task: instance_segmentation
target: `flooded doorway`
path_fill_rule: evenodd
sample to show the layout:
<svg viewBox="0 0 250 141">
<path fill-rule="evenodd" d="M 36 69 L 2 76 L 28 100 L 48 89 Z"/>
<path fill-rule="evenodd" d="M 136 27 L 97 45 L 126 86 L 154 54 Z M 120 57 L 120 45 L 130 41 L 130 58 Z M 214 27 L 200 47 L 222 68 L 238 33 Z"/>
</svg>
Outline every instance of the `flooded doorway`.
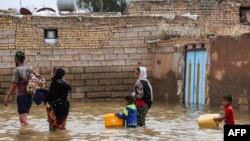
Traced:
<svg viewBox="0 0 250 141">
<path fill-rule="evenodd" d="M 205 50 L 196 50 L 194 51 L 187 51 L 186 54 L 186 58 L 185 63 L 186 61 L 185 74 L 185 95 L 184 99 L 185 103 L 192 103 L 201 104 L 205 104 L 205 87 L 206 69 L 207 51 Z"/>
</svg>

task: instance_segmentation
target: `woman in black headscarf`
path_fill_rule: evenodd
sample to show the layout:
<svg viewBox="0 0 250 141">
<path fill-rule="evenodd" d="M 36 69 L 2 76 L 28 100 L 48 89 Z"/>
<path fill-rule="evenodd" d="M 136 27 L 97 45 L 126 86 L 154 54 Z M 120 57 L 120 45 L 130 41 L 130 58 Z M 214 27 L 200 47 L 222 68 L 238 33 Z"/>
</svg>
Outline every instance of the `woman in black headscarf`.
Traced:
<svg viewBox="0 0 250 141">
<path fill-rule="evenodd" d="M 54 68 L 53 70 L 53 74 L 54 74 L 51 80 L 52 80 L 51 84 L 49 88 L 49 93 L 45 99 L 46 102 L 48 102 L 46 109 L 47 109 L 48 117 L 48 121 L 50 126 L 50 130 L 60 129 L 61 130 L 65 129 L 67 117 L 69 112 L 70 104 L 68 100 L 68 92 L 71 91 L 71 87 L 70 86 L 63 78 L 64 74 L 65 76 L 65 71 L 61 68 Z"/>
</svg>

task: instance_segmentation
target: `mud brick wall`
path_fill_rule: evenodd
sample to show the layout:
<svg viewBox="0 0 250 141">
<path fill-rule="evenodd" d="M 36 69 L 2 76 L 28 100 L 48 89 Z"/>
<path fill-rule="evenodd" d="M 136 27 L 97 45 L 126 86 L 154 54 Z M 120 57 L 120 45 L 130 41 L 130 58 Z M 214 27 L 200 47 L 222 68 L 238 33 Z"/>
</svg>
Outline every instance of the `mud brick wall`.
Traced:
<svg viewBox="0 0 250 141">
<path fill-rule="evenodd" d="M 146 15 L 173 14 L 178 16 L 183 15 L 187 13 L 198 15 L 198 20 L 201 22 L 221 23 L 226 24 L 235 24 L 240 22 L 240 17 L 239 10 L 240 6 L 248 6 L 249 8 L 250 3 L 249 1 L 241 0 L 224 0 L 220 3 L 214 0 L 207 0 L 203 1 L 199 0 L 136 0 L 132 0 L 128 9 L 127 14 L 132 15 Z"/>
<path fill-rule="evenodd" d="M 47 86 L 49 86 L 51 76 L 50 75 L 51 70 L 52 66 L 59 66 L 63 67 L 66 71 L 65 79 L 70 83 L 73 88 L 71 98 L 85 99 L 98 98 L 121 98 L 131 93 L 135 82 L 134 75 L 134 70 L 137 66 L 142 65 L 148 67 L 149 78 L 152 78 L 152 63 L 151 54 L 149 53 L 147 48 L 134 48 L 107 48 L 93 49 L 89 48 L 79 49 L 25 49 L 23 50 L 27 56 L 27 64 L 29 64 L 46 77 L 47 82 Z M 0 66 L 0 84 L 1 92 L 6 91 L 9 87 L 10 83 L 12 79 L 12 74 L 14 67 L 14 56 L 15 50 L 0 50 L 1 59 Z M 10 58 L 6 61 L 5 58 Z"/>
</svg>

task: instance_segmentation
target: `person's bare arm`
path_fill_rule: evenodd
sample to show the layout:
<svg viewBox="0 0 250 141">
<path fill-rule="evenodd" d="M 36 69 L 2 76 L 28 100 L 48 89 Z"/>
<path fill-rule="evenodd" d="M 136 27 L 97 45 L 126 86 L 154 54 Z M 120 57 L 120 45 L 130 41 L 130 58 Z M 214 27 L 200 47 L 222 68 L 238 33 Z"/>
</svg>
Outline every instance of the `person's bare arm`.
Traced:
<svg viewBox="0 0 250 141">
<path fill-rule="evenodd" d="M 13 83 L 12 83 L 9 90 L 4 99 L 4 105 L 7 106 L 8 106 L 9 97 L 11 96 L 17 87 L 17 84 Z"/>
</svg>

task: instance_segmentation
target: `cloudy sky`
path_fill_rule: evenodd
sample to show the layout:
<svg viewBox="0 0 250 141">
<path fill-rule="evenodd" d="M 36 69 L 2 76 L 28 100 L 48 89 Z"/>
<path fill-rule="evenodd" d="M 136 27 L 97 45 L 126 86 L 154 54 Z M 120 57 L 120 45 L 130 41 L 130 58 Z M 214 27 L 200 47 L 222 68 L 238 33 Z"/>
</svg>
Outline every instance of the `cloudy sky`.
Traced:
<svg viewBox="0 0 250 141">
<path fill-rule="evenodd" d="M 46 7 L 50 7 L 56 10 L 57 10 L 57 8 L 56 4 L 57 0 L 5 0 L 0 0 L 0 9 L 4 9 L 13 8 L 20 9 L 20 1 L 21 1 L 21 3 L 22 7 L 31 8 L 35 8 L 39 9 L 45 6 Z"/>
</svg>

